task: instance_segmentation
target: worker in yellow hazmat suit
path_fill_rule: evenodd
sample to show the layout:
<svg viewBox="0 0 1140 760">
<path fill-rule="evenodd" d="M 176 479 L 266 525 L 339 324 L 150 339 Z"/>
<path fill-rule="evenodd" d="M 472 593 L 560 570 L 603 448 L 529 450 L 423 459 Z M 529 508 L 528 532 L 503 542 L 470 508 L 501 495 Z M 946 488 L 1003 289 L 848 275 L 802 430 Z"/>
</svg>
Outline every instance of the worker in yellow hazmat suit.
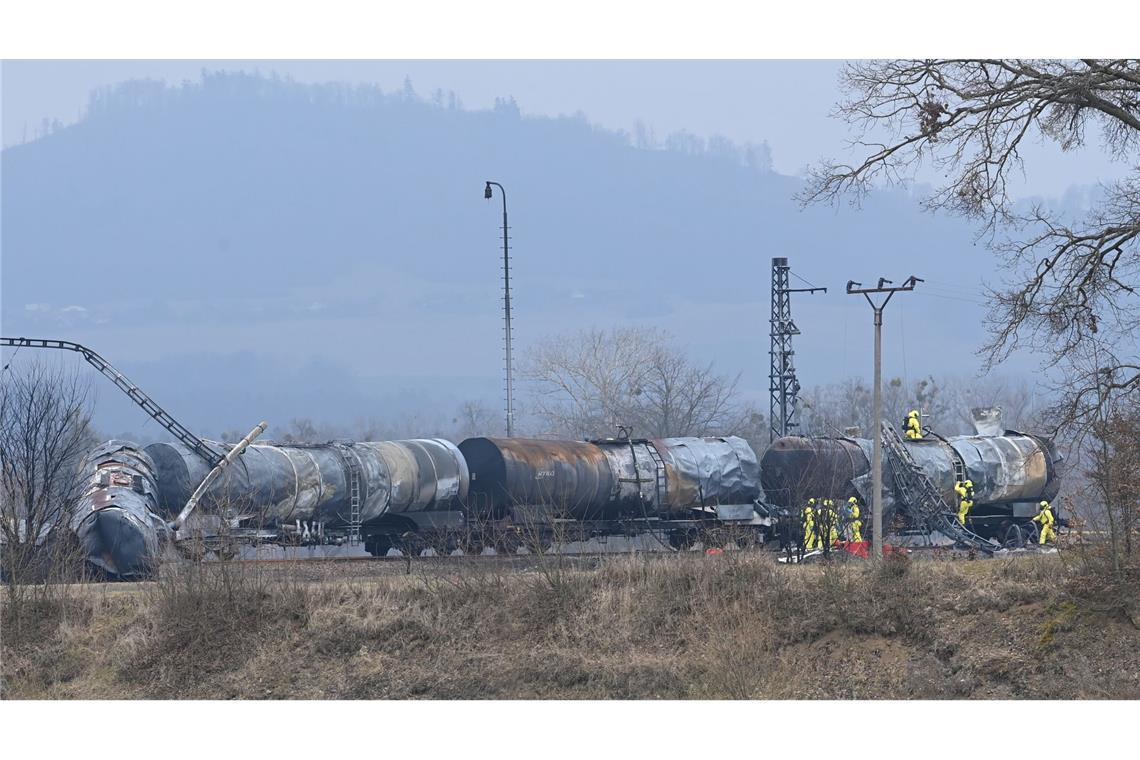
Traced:
<svg viewBox="0 0 1140 760">
<path fill-rule="evenodd" d="M 849 506 L 849 521 L 848 523 L 850 540 L 854 542 L 863 542 L 861 531 L 862 522 L 860 517 L 861 512 L 857 498 L 853 496 L 849 498 L 848 502 Z"/>
<path fill-rule="evenodd" d="M 834 501 L 831 499 L 825 499 L 823 503 L 825 512 L 824 520 L 825 524 L 822 526 L 827 533 L 829 545 L 833 545 L 839 540 L 838 521 L 838 514 L 834 506 Z"/>
<path fill-rule="evenodd" d="M 910 440 L 922 439 L 923 438 L 920 414 L 917 410 L 911 410 L 908 414 L 904 424 L 906 438 Z"/>
<path fill-rule="evenodd" d="M 1039 504 L 1039 511 L 1032 521 L 1040 523 L 1039 537 L 1038 541 L 1039 545 L 1043 545 L 1056 538 L 1055 523 L 1055 518 L 1052 512 L 1051 506 L 1048 501 L 1043 500 Z"/>
<path fill-rule="evenodd" d="M 970 480 L 956 482 L 954 489 L 959 498 L 959 508 L 958 519 L 961 525 L 965 525 L 966 519 L 970 510 L 974 504 L 974 491 L 971 479 Z"/>
<path fill-rule="evenodd" d="M 817 539 L 815 521 L 815 511 L 816 499 L 810 498 L 803 511 L 801 521 L 804 529 L 803 542 L 804 548 L 809 551 L 817 548 Z"/>
</svg>

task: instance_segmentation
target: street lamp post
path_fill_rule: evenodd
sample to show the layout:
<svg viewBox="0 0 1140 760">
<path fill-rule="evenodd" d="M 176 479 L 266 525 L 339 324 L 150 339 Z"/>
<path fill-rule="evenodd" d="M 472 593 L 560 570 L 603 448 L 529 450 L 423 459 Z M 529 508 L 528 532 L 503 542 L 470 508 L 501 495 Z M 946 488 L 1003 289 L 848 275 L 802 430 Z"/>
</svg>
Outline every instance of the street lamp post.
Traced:
<svg viewBox="0 0 1140 760">
<path fill-rule="evenodd" d="M 503 201 L 503 261 L 504 283 L 504 309 L 506 400 L 506 437 L 512 437 L 514 426 L 513 385 L 512 336 L 510 294 L 508 217 L 507 216 L 506 193 L 502 185 L 496 182 L 486 181 L 484 197 L 490 200 L 493 196 L 492 186 L 498 187 Z"/>
</svg>

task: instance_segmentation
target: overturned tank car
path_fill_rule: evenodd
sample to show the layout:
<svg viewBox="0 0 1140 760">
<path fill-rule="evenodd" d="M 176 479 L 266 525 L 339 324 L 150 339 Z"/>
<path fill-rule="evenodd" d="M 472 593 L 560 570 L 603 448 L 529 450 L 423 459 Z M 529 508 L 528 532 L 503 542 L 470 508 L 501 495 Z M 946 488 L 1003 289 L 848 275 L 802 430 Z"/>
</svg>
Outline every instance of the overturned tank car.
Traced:
<svg viewBox="0 0 1140 760">
<path fill-rule="evenodd" d="M 92 450 L 81 465 L 81 474 L 87 485 L 71 516 L 71 529 L 78 541 L 86 561 L 91 567 L 110 578 L 123 579 L 147 577 L 152 573 L 160 552 L 171 535 L 159 511 L 157 469 L 152 459 L 134 443 L 113 439 Z"/>
</svg>

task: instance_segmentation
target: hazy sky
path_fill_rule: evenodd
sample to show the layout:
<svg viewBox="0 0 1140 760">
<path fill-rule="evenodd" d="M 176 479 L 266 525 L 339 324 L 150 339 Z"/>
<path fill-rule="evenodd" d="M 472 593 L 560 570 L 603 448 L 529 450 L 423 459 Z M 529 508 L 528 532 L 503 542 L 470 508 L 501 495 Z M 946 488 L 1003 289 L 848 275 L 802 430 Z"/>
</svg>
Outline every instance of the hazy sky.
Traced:
<svg viewBox="0 0 1140 760">
<path fill-rule="evenodd" d="M 923 292 L 893 303 L 889 341 L 900 348 L 885 359 L 885 372 L 912 378 L 929 372 L 973 374 L 982 335 L 979 284 L 993 279 L 993 258 L 971 238 L 969 225 L 946 216 L 919 216 L 917 203 L 866 215 L 847 208 L 798 211 L 791 200 L 792 181 L 769 174 L 757 187 L 788 187 L 745 210 L 732 211 L 740 193 L 704 203 L 705 218 L 732 222 L 713 243 L 721 270 L 754 272 L 733 282 L 748 293 L 696 299 L 673 298 L 667 309 L 633 314 L 608 290 L 612 267 L 555 277 L 557 258 L 523 255 L 513 266 L 516 314 L 526 314 L 526 329 L 515 332 L 518 344 L 577 325 L 644 323 L 668 330 L 700 361 L 715 361 L 724 372 L 742 371 L 742 391 L 751 399 L 767 393 L 768 248 L 795 259 L 796 272 L 833 288 L 832 294 L 796 303 L 802 330 L 796 357 L 804 386 L 870 373 L 870 358 L 856 341 L 870 341 L 870 318 L 863 304 L 841 294 L 843 278 L 889 272 L 925 276 Z M 467 109 L 491 108 L 496 97 L 513 96 L 525 115 L 583 114 L 595 125 L 630 130 L 639 119 L 660 138 L 681 129 L 706 137 L 720 134 L 739 143 L 768 142 L 776 172 L 792 176 L 823 156 L 842 156 L 846 128 L 828 115 L 838 97 L 839 61 L 8 61 L 0 69 L 2 139 L 6 147 L 35 139 L 43 119 L 72 123 L 82 116 L 90 90 L 134 78 L 162 79 L 170 84 L 198 79 L 203 69 L 276 73 L 303 82 L 375 83 L 388 92 L 398 91 L 408 76 L 421 97 L 437 89 L 454 91 Z M 463 293 L 476 292 L 479 334 L 488 340 L 459 346 L 471 355 L 457 362 L 450 352 L 422 352 L 422 345 L 445 345 L 453 335 L 433 277 L 418 282 L 396 247 L 379 247 L 389 257 L 384 284 L 393 288 L 411 282 L 408 298 L 431 294 L 403 309 L 394 301 L 378 300 L 390 312 L 355 314 L 328 337 L 328 323 L 312 318 L 165 322 L 143 313 L 102 325 L 60 324 L 70 338 L 104 349 L 140 382 L 205 426 L 229 425 L 255 403 L 232 389 L 180 383 L 188 368 L 202 366 L 200 355 L 258 348 L 248 371 L 296 368 L 295 345 L 306 346 L 304 361 L 351 363 L 344 371 L 373 390 L 387 381 L 395 406 L 404 387 L 445 396 L 428 381 L 456 380 L 494 401 L 500 369 L 497 277 Z M 498 260 L 497 212 L 482 199 L 483 166 L 465 154 L 467 172 L 427 176 L 420 189 L 448 209 L 448 225 L 407 226 L 421 250 L 456 256 L 473 248 Z M 609 235 L 619 237 L 633 229 L 615 216 L 618 206 L 633 211 L 648 203 L 645 192 L 632 192 L 612 208 L 593 208 L 562 155 L 549 158 L 569 182 L 512 197 L 512 222 L 522 251 L 563 250 L 559 228 L 591 209 L 614 223 Z M 1102 156 L 1095 147 L 1066 155 L 1053 146 L 1028 145 L 1024 155 L 1031 171 L 1021 193 L 1058 197 L 1071 188 L 1114 178 L 1121 171 Z M 373 352 L 357 356 L 351 345 L 385 319 L 396 325 L 411 314 L 422 322 L 414 335 L 397 332 L 404 362 Z M 7 275 L 17 254 L 34 273 L 43 226 L 55 223 L 45 202 L 46 217 L 20 216 L 26 236 L 16 235 L 18 223 L 6 224 L 5 246 L 22 239 L 23 249 L 5 251 Z M 351 301 L 360 283 L 349 280 L 330 282 L 306 272 L 277 295 L 289 306 L 318 285 L 344 291 L 320 293 L 322 302 Z M 18 331 L 40 305 L 13 276 L 5 286 L 7 326 Z M 227 225 L 265 232 L 254 223 L 241 227 L 228 209 L 211 208 L 195 227 L 207 243 L 228 246 Z M 341 240 L 338 225 L 304 224 L 301 216 L 294 247 L 357 244 L 366 239 Z M 184 221 L 181 217 L 124 246 L 138 256 L 151 249 L 181 261 L 165 240 Z M 282 399 L 277 417 L 329 415 L 312 397 Z M 661 220 L 660 210 L 637 217 L 654 229 L 680 226 L 663 250 L 691 231 L 680 213 Z M 276 243 L 272 234 L 248 239 L 232 256 L 255 262 Z M 82 197 L 71 209 L 90 209 L 108 177 L 77 177 Z M 926 249 L 933 234 L 943 255 L 926 256 L 918 268 L 898 266 L 902 252 Z M 209 314 L 246 313 L 214 291 L 196 309 Z M 148 198 L 113 194 L 123 220 Z M 497 174 L 519 145 L 481 156 Z M 302 389 L 328 388 L 328 378 L 313 381 L 304 365 L 292 384 Z M 61 301 L 46 294 L 60 311 L 95 309 L 88 301 Z M 125 406 L 108 416 L 126 429 L 138 412 Z M 66 189 L 74 164 L 61 163 L 55 188 Z M 339 177 L 384 194 L 364 177 L 347 170 Z M 226 421 L 198 421 L 193 410 L 208 407 Z M 1036 364 L 1025 360 L 1005 366 L 1003 371 L 1028 374 Z M 116 250 L 114 233 L 96 239 L 97 251 Z M 256 311 L 266 294 L 251 291 L 244 305 Z M 626 176 L 620 166 L 598 164 L 592 170 Z M 675 192 L 653 197 L 663 207 L 674 208 Z M 567 289 L 565 304 L 538 286 Z M 184 181 L 209 182 L 187 165 Z M 173 203 L 146 217 L 151 222 L 178 207 Z M 405 366 L 412 355 L 419 377 L 410 381 Z M 169 262 L 146 269 L 145 276 L 158 278 Z M 33 190 L 43 175 L 31 173 L 23 181 Z M 15 182 L 6 184 L 6 208 L 15 196 Z M 813 235 L 800 235 L 795 226 L 811 224 Z M 729 192 L 725 183 L 698 193 Z M 587 294 L 568 292 L 581 279 Z M 234 408 L 220 408 L 219 398 L 231 399 Z M 318 219 L 341 219 L 333 209 Z M 352 234 L 368 233 L 363 221 Z M 129 172 L 112 181 L 126 184 Z M 280 160 L 267 169 L 283 171 Z"/>
<path fill-rule="evenodd" d="M 44 117 L 70 124 L 83 111 L 90 89 L 132 78 L 155 78 L 172 83 L 198 78 L 202 68 L 275 72 L 306 82 L 322 81 L 371 82 L 387 90 L 399 89 L 407 76 L 422 96 L 438 88 L 455 91 L 467 108 L 489 108 L 497 96 L 514 96 L 525 114 L 558 115 L 582 111 L 593 123 L 630 130 L 639 118 L 660 136 L 682 129 L 704 136 L 719 134 L 740 142 L 769 142 L 777 172 L 795 175 L 820 157 L 843 155 L 846 126 L 828 116 L 839 94 L 837 80 L 841 61 L 148 61 L 4 61 L 2 72 L 3 145 L 30 140 Z M 1029 145 L 1024 153 L 1032 170 L 1019 194 L 1061 196 L 1070 185 L 1084 185 L 1118 176 L 1120 171 L 1095 149 L 1063 154 L 1054 146 Z"/>
</svg>

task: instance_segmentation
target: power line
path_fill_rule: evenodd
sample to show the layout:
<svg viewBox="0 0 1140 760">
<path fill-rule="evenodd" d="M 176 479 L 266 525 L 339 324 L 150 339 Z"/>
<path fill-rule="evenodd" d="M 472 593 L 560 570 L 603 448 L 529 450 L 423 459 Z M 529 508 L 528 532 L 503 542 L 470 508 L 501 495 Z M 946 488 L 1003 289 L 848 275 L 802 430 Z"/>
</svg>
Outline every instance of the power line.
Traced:
<svg viewBox="0 0 1140 760">
<path fill-rule="evenodd" d="M 806 284 L 810 287 L 816 289 L 821 289 L 813 283 L 795 273 L 789 270 L 789 274 L 794 277 L 798 279 L 802 282 Z"/>
</svg>

